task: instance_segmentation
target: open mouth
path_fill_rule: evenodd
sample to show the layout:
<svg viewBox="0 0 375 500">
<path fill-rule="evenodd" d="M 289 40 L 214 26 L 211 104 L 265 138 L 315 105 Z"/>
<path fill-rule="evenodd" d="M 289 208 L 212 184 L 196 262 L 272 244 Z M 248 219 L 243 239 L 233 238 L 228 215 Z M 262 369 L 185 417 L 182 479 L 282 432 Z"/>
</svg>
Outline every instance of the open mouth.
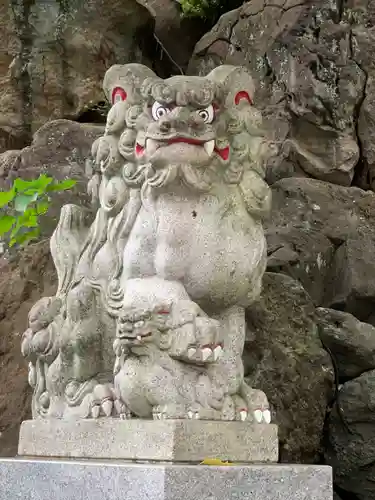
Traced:
<svg viewBox="0 0 375 500">
<path fill-rule="evenodd" d="M 179 137 L 177 138 L 173 138 L 166 141 L 156 141 L 150 138 L 146 139 L 146 144 L 149 149 L 154 152 L 161 147 L 177 143 L 184 143 L 203 147 L 206 152 L 211 157 L 214 152 L 220 156 L 224 161 L 228 160 L 230 149 L 228 145 L 224 148 L 218 148 L 215 143 L 215 140 L 203 141 L 196 139 Z M 144 154 L 146 147 L 136 143 L 135 150 L 137 156 L 140 156 Z"/>
</svg>

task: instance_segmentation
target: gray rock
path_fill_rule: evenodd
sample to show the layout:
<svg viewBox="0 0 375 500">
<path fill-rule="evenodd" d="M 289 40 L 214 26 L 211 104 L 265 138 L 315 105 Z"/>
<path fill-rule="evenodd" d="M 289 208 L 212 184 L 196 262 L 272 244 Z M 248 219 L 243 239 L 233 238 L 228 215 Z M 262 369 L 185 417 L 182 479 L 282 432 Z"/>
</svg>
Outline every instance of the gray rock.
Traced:
<svg viewBox="0 0 375 500">
<path fill-rule="evenodd" d="M 352 315 L 344 312 L 330 309 L 318 308 L 319 320 L 321 328 L 320 334 L 325 346 L 327 346 L 333 354 L 337 363 L 340 379 L 346 380 L 356 377 L 369 370 L 375 369 L 375 327 L 369 324 L 361 322 Z"/>
<path fill-rule="evenodd" d="M 356 495 L 359 500 L 375 500 L 374 482 L 375 474 L 375 404 L 374 396 L 375 392 L 375 370 L 372 370 L 349 382 L 345 383 L 339 392 L 338 400 L 331 413 L 329 419 L 325 453 L 326 463 L 332 466 L 334 470 L 334 483 L 345 491 Z"/>
<path fill-rule="evenodd" d="M 225 467 L 209 466 L 128 464 L 114 461 L 102 463 L 92 461 L 78 462 L 72 461 L 0 460 L 0 479 L 2 486 L 0 490 L 0 500 L 9 500 L 15 498 L 26 498 L 30 500 L 85 500 L 89 498 L 93 500 L 117 500 L 121 498 L 128 500 L 167 500 L 209 498 L 213 500 L 276 500 L 283 498 L 290 500 L 332 500 L 332 477 L 331 468 L 324 466 L 275 465 L 229 466 Z"/>
<path fill-rule="evenodd" d="M 265 224 L 268 247 L 268 270 L 286 273 L 299 280 L 313 299 L 316 305 L 342 309 L 353 314 L 363 321 L 368 321 L 372 313 L 375 295 L 375 264 L 372 256 L 375 243 L 375 231 L 373 225 L 375 213 L 375 195 L 371 192 L 352 187 L 348 188 L 305 178 L 281 179 L 272 186 L 273 201 L 271 217 Z"/>
<path fill-rule="evenodd" d="M 371 110 L 371 94 L 367 94 L 368 68 L 373 64 L 372 31 L 367 27 L 373 25 L 372 9 L 362 9 L 369 13 L 360 15 L 361 8 L 347 4 L 340 8 L 327 0 L 312 5 L 311 2 L 294 0 L 286 4 L 281 0 L 254 0 L 222 16 L 216 26 L 197 43 L 189 68 L 190 72 L 204 74 L 217 64 L 243 64 L 250 68 L 259 85 L 255 98 L 256 105 L 264 108 L 264 116 L 268 117 L 270 135 L 282 144 L 278 163 L 269 165 L 267 179 L 270 183 L 283 176 L 307 175 L 319 179 L 347 186 L 351 185 L 360 154 L 359 141 L 357 134 L 358 111 L 366 94 L 370 96 L 365 105 L 366 111 L 360 133 L 366 141 L 366 150 L 372 151 L 371 140 L 374 128 Z M 360 60 L 356 43 L 361 38 L 361 50 L 369 54 L 366 62 Z"/>
<path fill-rule="evenodd" d="M 334 376 L 331 361 L 321 344 L 315 319 L 315 309 L 309 296 L 298 282 L 283 274 L 266 273 L 264 277 L 262 297 L 260 302 L 247 310 L 248 336 L 244 354 L 245 371 L 252 386 L 266 391 L 273 411 L 273 421 L 279 425 L 280 457 L 282 462 L 296 463 L 303 462 L 311 463 L 318 459 L 327 405 L 332 397 Z"/>
</svg>

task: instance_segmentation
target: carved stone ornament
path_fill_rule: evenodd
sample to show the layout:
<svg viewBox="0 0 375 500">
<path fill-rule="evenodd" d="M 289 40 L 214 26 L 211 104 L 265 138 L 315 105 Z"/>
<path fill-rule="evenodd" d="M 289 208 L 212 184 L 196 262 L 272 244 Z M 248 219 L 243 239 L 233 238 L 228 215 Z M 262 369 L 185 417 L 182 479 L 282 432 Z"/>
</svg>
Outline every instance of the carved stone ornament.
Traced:
<svg viewBox="0 0 375 500">
<path fill-rule="evenodd" d="M 55 297 L 41 299 L 30 311 L 28 329 L 23 335 L 22 352 L 29 362 L 29 381 L 34 391 L 32 403 L 33 418 L 118 418 L 232 420 L 269 423 L 271 418 L 268 402 L 264 393 L 245 384 L 241 357 L 245 338 L 245 308 L 259 298 L 266 261 L 266 244 L 261 220 L 269 212 L 271 201 L 270 189 L 264 181 L 265 165 L 270 149 L 262 131 L 261 115 L 253 104 L 254 87 L 250 73 L 243 67 L 220 66 L 205 77 L 176 76 L 165 80 L 159 78 L 148 68 L 138 64 L 112 66 L 104 77 L 104 91 L 113 105 L 108 115 L 105 133 L 93 145 L 94 174 L 87 187 L 98 207 L 94 222 L 89 226 L 83 209 L 73 205 L 63 206 L 59 223 L 51 240 L 51 250 L 58 275 L 58 289 Z"/>
</svg>

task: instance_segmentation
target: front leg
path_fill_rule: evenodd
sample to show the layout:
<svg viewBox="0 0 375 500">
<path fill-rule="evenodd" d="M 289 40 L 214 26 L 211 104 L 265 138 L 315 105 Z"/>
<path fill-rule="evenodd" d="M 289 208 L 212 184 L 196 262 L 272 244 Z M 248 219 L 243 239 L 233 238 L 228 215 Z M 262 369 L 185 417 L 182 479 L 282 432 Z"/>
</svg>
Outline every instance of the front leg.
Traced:
<svg viewBox="0 0 375 500">
<path fill-rule="evenodd" d="M 238 393 L 244 378 L 244 371 L 242 357 L 245 340 L 246 329 L 245 314 L 244 308 L 238 306 L 234 306 L 214 315 L 215 319 L 220 322 L 224 335 L 224 347 L 223 354 L 221 358 L 212 370 L 216 370 L 221 376 L 225 376 L 229 394 L 233 395 Z"/>
</svg>

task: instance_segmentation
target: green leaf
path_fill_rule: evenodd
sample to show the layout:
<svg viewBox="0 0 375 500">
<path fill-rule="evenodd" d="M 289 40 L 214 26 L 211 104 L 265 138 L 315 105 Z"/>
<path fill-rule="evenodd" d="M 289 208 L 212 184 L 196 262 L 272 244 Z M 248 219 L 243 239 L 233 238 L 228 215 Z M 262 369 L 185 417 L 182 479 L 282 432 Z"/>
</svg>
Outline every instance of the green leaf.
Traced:
<svg viewBox="0 0 375 500">
<path fill-rule="evenodd" d="M 38 193 L 35 193 L 31 195 L 21 194 L 17 194 L 14 203 L 14 207 L 17 212 L 25 212 L 29 205 L 30 204 L 34 202 L 38 197 Z"/>
<path fill-rule="evenodd" d="M 9 243 L 9 246 L 13 246 L 16 244 L 20 246 L 24 246 L 25 245 L 31 241 L 38 238 L 40 232 L 39 228 L 36 228 L 31 231 L 25 232 L 11 239 Z"/>
<path fill-rule="evenodd" d="M 1 191 L 0 194 L 0 208 L 2 208 L 14 199 L 15 193 L 13 189 L 9 190 L 11 191 Z"/>
<path fill-rule="evenodd" d="M 46 190 L 47 192 L 58 191 L 62 191 L 70 189 L 76 185 L 76 180 L 72 179 L 67 179 L 67 180 L 60 182 L 58 182 L 48 186 Z"/>
<path fill-rule="evenodd" d="M 8 215 L 4 215 L 0 216 L 0 235 L 3 235 L 10 231 L 13 225 L 16 221 L 16 218 L 12 216 Z"/>
<path fill-rule="evenodd" d="M 37 215 L 41 215 L 45 214 L 48 210 L 49 206 L 50 205 L 48 201 L 39 201 L 37 204 L 37 210 L 36 208 L 37 214 Z"/>
</svg>

